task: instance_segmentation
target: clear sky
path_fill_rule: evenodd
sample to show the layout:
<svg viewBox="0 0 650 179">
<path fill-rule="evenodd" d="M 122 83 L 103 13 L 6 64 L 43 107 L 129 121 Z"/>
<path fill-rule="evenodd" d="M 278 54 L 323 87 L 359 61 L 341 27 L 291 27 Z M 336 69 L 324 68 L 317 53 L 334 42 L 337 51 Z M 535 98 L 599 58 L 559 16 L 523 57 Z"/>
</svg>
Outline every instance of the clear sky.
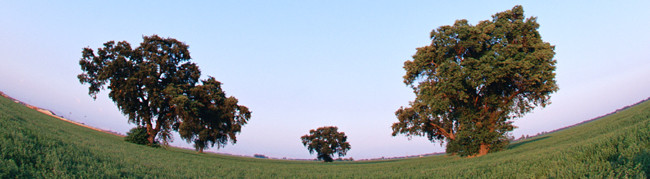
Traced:
<svg viewBox="0 0 650 179">
<path fill-rule="evenodd" d="M 410 60 L 416 48 L 430 44 L 429 32 L 439 26 L 452 24 L 456 19 L 466 19 L 472 24 L 519 4 L 523 5 L 526 17 L 537 16 L 543 40 L 556 46 L 558 92 L 552 95 L 552 104 L 516 120 L 513 136 L 530 135 L 567 126 L 602 115 L 650 96 L 650 10 L 650 1 L 499 1 L 495 2 L 445 1 L 256 1 L 197 2 L 149 1 L 64 1 L 0 1 L 0 91 L 31 104 L 51 110 L 70 119 L 96 127 L 124 133 L 133 127 L 108 98 L 106 92 L 100 93 L 94 102 L 88 94 L 87 85 L 81 85 L 75 76 L 81 72 L 78 62 L 84 47 L 98 48 L 105 42 L 126 40 L 136 47 L 142 40 L 142 36 L 156 34 L 177 39 L 189 45 L 193 61 L 199 65 L 204 77 L 209 75 L 224 83 L 223 89 L 253 111 L 249 124 L 244 126 L 236 144 L 212 151 L 241 155 L 263 154 L 271 157 L 314 158 L 300 142 L 299 137 L 320 126 L 334 125 L 347 134 L 352 147 L 347 156 L 356 159 L 412 155 L 445 151 L 438 143 L 431 143 L 424 137 L 415 137 L 410 141 L 404 136 L 391 137 L 390 125 L 397 121 L 393 112 L 415 98 L 412 92 L 402 81 L 404 61 Z M 172 145 L 192 147 L 178 137 Z"/>
</svg>

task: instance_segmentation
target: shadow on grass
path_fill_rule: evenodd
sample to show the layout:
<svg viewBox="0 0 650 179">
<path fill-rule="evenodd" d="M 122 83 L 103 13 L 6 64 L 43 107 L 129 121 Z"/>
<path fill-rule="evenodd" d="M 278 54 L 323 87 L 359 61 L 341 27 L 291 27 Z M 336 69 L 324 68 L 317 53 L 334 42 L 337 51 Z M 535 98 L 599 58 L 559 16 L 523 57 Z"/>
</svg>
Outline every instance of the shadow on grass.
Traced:
<svg viewBox="0 0 650 179">
<path fill-rule="evenodd" d="M 543 136 L 545 137 L 540 137 L 529 140 L 524 141 L 515 143 L 508 146 L 508 149 L 513 149 L 522 145 L 542 140 L 549 138 L 551 136 Z"/>
</svg>

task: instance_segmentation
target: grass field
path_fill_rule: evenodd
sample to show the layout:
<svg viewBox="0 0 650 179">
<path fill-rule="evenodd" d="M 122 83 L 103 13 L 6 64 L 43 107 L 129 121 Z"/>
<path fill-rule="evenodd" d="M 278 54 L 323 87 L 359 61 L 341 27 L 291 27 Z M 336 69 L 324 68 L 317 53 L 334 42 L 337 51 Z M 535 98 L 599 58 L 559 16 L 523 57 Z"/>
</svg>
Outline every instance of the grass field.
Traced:
<svg viewBox="0 0 650 179">
<path fill-rule="evenodd" d="M 576 178 L 580 177 L 611 178 L 629 177 L 634 178 L 647 178 L 650 174 L 650 100 L 606 117 L 578 126 L 511 144 L 507 150 L 475 158 L 463 158 L 445 155 L 409 159 L 327 163 L 308 161 L 293 161 L 247 158 L 213 154 L 198 154 L 194 151 L 174 148 L 167 149 L 142 146 L 124 142 L 122 137 L 96 131 L 62 121 L 17 104 L 0 96 L 0 178 L 68 178 L 72 177 L 99 178 L 131 177 L 138 178 L 282 178 L 464 178 L 470 177 L 493 178 Z"/>
</svg>

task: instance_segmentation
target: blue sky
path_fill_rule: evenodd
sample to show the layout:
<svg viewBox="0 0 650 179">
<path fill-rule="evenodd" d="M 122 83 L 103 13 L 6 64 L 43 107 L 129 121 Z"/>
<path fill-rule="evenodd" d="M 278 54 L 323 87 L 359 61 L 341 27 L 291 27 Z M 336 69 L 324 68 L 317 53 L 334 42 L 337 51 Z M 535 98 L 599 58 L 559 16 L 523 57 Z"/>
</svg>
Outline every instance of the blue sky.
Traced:
<svg viewBox="0 0 650 179">
<path fill-rule="evenodd" d="M 299 137 L 320 126 L 334 125 L 347 134 L 352 147 L 347 156 L 355 159 L 412 155 L 444 151 L 444 147 L 417 136 L 410 141 L 404 136 L 391 137 L 390 125 L 397 121 L 393 112 L 415 98 L 412 92 L 402 81 L 404 60 L 410 60 L 416 48 L 430 44 L 428 37 L 431 30 L 443 25 L 450 25 L 457 19 L 466 19 L 472 24 L 519 4 L 523 5 L 526 17 L 537 16 L 543 40 L 556 46 L 558 92 L 552 95 L 552 104 L 516 120 L 514 136 L 529 135 L 570 125 L 602 115 L 650 96 L 650 26 L 650 3 L 646 1 L 544 1 L 450 2 L 415 1 L 403 2 L 379 1 L 272 1 L 180 2 L 136 1 L 87 2 L 83 1 L 53 2 L 0 1 L 0 91 L 34 105 L 49 109 L 70 119 L 101 128 L 124 133 L 132 127 L 103 91 L 94 102 L 87 94 L 87 86 L 79 84 L 76 75 L 82 72 L 78 64 L 83 47 L 99 48 L 105 41 L 129 41 L 134 47 L 142 41 L 142 36 L 155 34 L 175 38 L 188 44 L 194 61 L 199 65 L 205 78 L 209 74 L 224 83 L 224 89 L 253 111 L 252 118 L 238 137 L 238 143 L 213 151 L 241 155 L 264 154 L 271 157 L 314 158 L 300 142 Z M 173 145 L 191 147 L 184 141 L 176 139 Z"/>
</svg>

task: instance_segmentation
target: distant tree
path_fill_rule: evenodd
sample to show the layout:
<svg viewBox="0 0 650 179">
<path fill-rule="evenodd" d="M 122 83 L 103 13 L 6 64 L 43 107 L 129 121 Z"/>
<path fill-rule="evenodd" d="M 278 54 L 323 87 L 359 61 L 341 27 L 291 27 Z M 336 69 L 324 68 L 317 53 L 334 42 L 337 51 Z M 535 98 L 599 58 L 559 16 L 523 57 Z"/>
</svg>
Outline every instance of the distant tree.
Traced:
<svg viewBox="0 0 650 179">
<path fill-rule="evenodd" d="M 128 42 L 124 41 L 115 44 L 114 40 L 105 43 L 103 48 L 97 49 L 97 56 L 91 48 L 84 48 L 82 52 L 82 58 L 79 63 L 83 72 L 78 78 L 82 84 L 89 84 L 89 94 L 94 98 L 106 86 L 110 90 L 109 95 L 123 114 L 128 115 L 128 121 L 146 128 L 149 143 L 154 143 L 158 135 L 165 144 L 170 139 L 172 130 L 181 130 L 185 137 L 200 133 L 197 145 L 204 146 L 206 142 L 215 142 L 214 138 L 223 139 L 224 135 L 234 140 L 235 135 L 250 117 L 250 113 L 246 107 L 236 105 L 237 100 L 231 97 L 224 100 L 222 96 L 209 93 L 215 92 L 224 95 L 220 87 L 220 83 L 213 78 L 203 81 L 204 85 L 197 85 L 201 73 L 197 65 L 189 61 L 191 57 L 187 45 L 173 38 L 162 38 L 154 34 L 153 36 L 143 36 L 143 41 L 138 48 L 132 49 Z M 177 128 L 184 123 L 191 124 L 204 125 L 203 127 L 185 128 Z M 234 112 L 236 117 L 235 121 L 223 122 L 228 118 L 226 112 Z M 207 113 L 219 112 L 219 114 L 205 115 L 198 111 L 207 110 Z M 212 88 L 206 88 L 207 81 Z M 210 128 L 210 130 L 201 130 L 204 128 Z M 213 127 L 223 125 L 223 127 Z M 243 117 L 239 117 L 240 113 Z"/>
<path fill-rule="evenodd" d="M 316 152 L 318 154 L 317 159 L 322 160 L 326 162 L 332 162 L 334 154 L 338 154 L 339 157 L 346 156 L 347 151 L 351 149 L 350 145 L 347 141 L 347 137 L 344 132 L 337 132 L 338 128 L 334 126 L 327 126 L 314 129 L 310 130 L 310 134 L 302 136 L 301 138 L 303 145 L 307 147 L 310 153 Z"/>
<path fill-rule="evenodd" d="M 269 158 L 269 157 L 262 154 L 254 154 L 255 159 L 256 158 L 260 158 L 265 159 Z"/>
<path fill-rule="evenodd" d="M 221 87 L 221 83 L 212 77 L 207 80 L 203 80 L 201 85 L 196 86 L 189 91 L 188 96 L 180 96 L 173 100 L 177 104 L 184 107 L 180 113 L 184 120 L 178 123 L 175 127 L 179 132 L 181 137 L 188 141 L 193 141 L 196 149 L 201 153 L 204 149 L 217 144 L 218 148 L 225 146 L 229 139 L 236 144 L 236 134 L 240 132 L 242 126 L 246 124 L 250 117 L 251 113 L 246 106 L 237 105 L 238 101 L 235 97 L 227 97 Z"/>
<path fill-rule="evenodd" d="M 466 20 L 457 20 L 453 26 L 442 26 L 431 32 L 432 45 L 419 48 L 411 61 L 406 61 L 403 66 L 406 71 L 403 82 L 413 88 L 416 98 L 408 107 L 402 107 L 395 112 L 399 122 L 392 124 L 393 136 L 400 134 L 421 136 L 425 135 L 432 141 L 447 142 L 447 153 L 457 153 L 464 156 L 471 155 L 484 155 L 491 151 L 499 150 L 509 143 L 505 133 L 514 130 L 511 119 L 523 116 L 537 106 L 545 107 L 549 102 L 550 94 L 558 90 L 555 80 L 554 46 L 542 41 L 541 37 L 537 30 L 539 26 L 534 16 L 524 20 L 524 12 L 522 6 L 516 6 L 510 10 L 493 15 L 491 20 L 482 21 L 475 25 L 469 25 Z"/>
</svg>

